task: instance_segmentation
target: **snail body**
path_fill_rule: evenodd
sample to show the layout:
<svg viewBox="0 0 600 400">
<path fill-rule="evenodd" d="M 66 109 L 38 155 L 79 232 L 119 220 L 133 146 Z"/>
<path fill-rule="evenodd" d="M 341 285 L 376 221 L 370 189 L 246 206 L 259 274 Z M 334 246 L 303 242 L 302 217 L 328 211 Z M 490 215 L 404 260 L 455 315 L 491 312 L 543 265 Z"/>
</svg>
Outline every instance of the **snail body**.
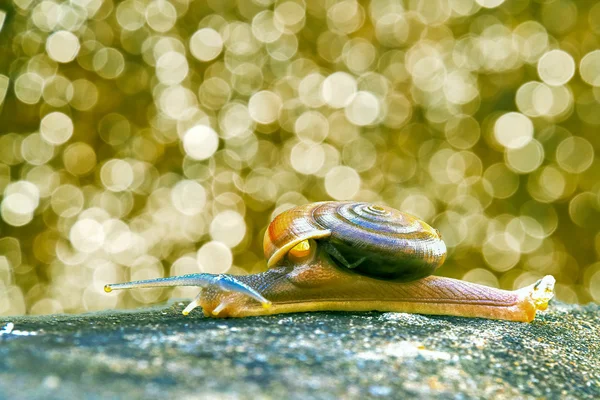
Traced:
<svg viewBox="0 0 600 400">
<path fill-rule="evenodd" d="M 554 277 L 547 276 L 530 286 L 514 291 L 508 291 L 443 277 L 430 276 L 446 259 L 446 247 L 437 231 L 418 218 L 391 208 L 367 203 L 347 202 L 319 202 L 293 208 L 277 216 L 265 231 L 264 250 L 268 270 L 262 273 L 243 276 L 196 274 L 104 286 L 105 290 L 163 286 L 199 286 L 205 289 L 182 311 L 186 316 L 194 307 L 201 306 L 205 315 L 220 317 L 241 317 L 294 312 L 319 311 L 387 311 L 488 318 L 528 322 L 534 319 L 537 310 L 544 310 L 553 295 Z"/>
</svg>

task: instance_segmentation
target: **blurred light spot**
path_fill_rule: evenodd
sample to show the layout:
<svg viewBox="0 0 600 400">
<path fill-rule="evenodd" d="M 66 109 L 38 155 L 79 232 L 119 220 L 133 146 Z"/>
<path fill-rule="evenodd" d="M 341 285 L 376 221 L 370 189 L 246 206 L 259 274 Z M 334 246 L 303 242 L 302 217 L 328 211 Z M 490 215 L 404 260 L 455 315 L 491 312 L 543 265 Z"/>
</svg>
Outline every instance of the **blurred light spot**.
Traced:
<svg viewBox="0 0 600 400">
<path fill-rule="evenodd" d="M 477 78 L 472 74 L 465 71 L 453 71 L 445 79 L 443 88 L 446 98 L 451 102 L 455 104 L 465 104 L 474 100 L 479 94 L 477 83 Z"/>
<path fill-rule="evenodd" d="M 339 165 L 341 157 L 339 152 L 337 148 L 329 144 L 323 143 L 319 146 L 323 149 L 324 155 L 324 160 L 322 165 L 315 175 L 319 177 L 323 178 L 330 172 L 332 168 Z"/>
<path fill-rule="evenodd" d="M 72 83 L 68 79 L 61 75 L 55 75 L 46 80 L 44 86 L 42 94 L 45 102 L 54 107 L 62 107 L 68 104 L 73 97 L 74 91 Z"/>
<path fill-rule="evenodd" d="M 13 278 L 12 267 L 7 257 L 0 255 L 0 285 L 2 285 L 3 289 L 12 282 Z"/>
<path fill-rule="evenodd" d="M 343 149 L 342 156 L 344 163 L 359 172 L 363 172 L 373 167 L 377 160 L 377 149 L 367 138 L 359 138 L 346 144 Z"/>
<path fill-rule="evenodd" d="M 197 109 L 197 99 L 193 92 L 181 85 L 177 84 L 176 79 L 176 74 L 172 75 L 168 75 L 172 81 L 162 83 L 173 84 L 173 86 L 165 87 L 161 94 L 160 94 L 157 102 L 162 112 L 170 119 L 183 121 L 188 120 L 201 119 L 205 116 L 204 112 Z M 190 117 L 194 114 L 198 114 L 199 118 Z M 192 120 L 186 124 L 191 124 Z M 193 121 L 194 123 L 202 121 Z"/>
<path fill-rule="evenodd" d="M 591 295 L 596 302 L 600 302 L 600 270 L 599 270 L 594 273 L 590 279 L 589 284 L 589 291 Z"/>
<path fill-rule="evenodd" d="M 244 63 L 234 68 L 233 73 L 232 87 L 240 94 L 244 96 L 250 96 L 257 92 L 262 87 L 264 78 L 262 70 L 256 64 Z"/>
<path fill-rule="evenodd" d="M 232 102 L 225 105 L 219 114 L 219 122 L 223 136 L 226 138 L 246 136 L 253 127 L 254 123 L 249 113 L 248 108 L 244 105 L 236 102 Z"/>
<path fill-rule="evenodd" d="M 204 244 L 197 252 L 197 261 L 202 272 L 215 274 L 224 273 L 232 266 L 233 256 L 229 247 L 221 242 L 215 241 L 211 241 Z"/>
<path fill-rule="evenodd" d="M 229 101 L 231 97 L 231 86 L 224 80 L 217 77 L 213 77 L 203 81 L 198 90 L 198 98 L 201 104 L 206 107 L 213 110 L 217 110 L 226 105 Z"/>
<path fill-rule="evenodd" d="M 572 221 L 578 226 L 592 229 L 597 228 L 597 224 L 600 219 L 600 204 L 597 194 L 590 192 L 584 192 L 578 194 L 572 198 L 569 204 L 569 215 Z"/>
<path fill-rule="evenodd" d="M 513 32 L 514 34 L 514 40 L 521 56 L 525 62 L 533 63 L 538 61 L 542 54 L 548 48 L 549 40 L 549 36 L 544 26 L 537 21 L 529 20 L 517 26 Z"/>
<path fill-rule="evenodd" d="M 580 66 L 580 73 L 583 80 L 587 83 L 593 86 L 600 87 L 600 50 L 595 50 L 588 53 L 581 59 Z"/>
<path fill-rule="evenodd" d="M 380 115 L 381 108 L 378 98 L 371 93 L 363 91 L 359 91 L 353 97 L 350 102 L 345 108 L 345 114 L 349 121 L 358 126 L 366 126 L 375 123 Z"/>
<path fill-rule="evenodd" d="M 49 196 L 52 192 L 59 184 L 60 179 L 60 175 L 54 171 L 54 169 L 48 165 L 40 165 L 32 168 L 28 171 L 25 177 L 29 182 L 33 183 L 37 187 L 39 191 L 40 197 L 45 198 Z"/>
<path fill-rule="evenodd" d="M 2 10 L 0 10 L 0 32 L 2 31 L 4 24 L 4 23 L 6 19 L 6 12 Z"/>
<path fill-rule="evenodd" d="M 382 45 L 390 47 L 397 47 L 404 44 L 408 37 L 410 27 L 403 15 L 403 11 L 400 6 L 398 10 L 389 10 L 376 20 L 375 32 L 377 39 Z M 371 8 L 375 7 L 372 2 Z"/>
<path fill-rule="evenodd" d="M 388 128 L 397 129 L 401 127 L 410 120 L 412 113 L 412 104 L 402 93 L 393 93 L 385 98 L 386 107 L 388 111 L 383 122 Z"/>
<path fill-rule="evenodd" d="M 313 108 L 321 107 L 324 103 L 324 100 L 321 94 L 321 86 L 325 78 L 320 74 L 314 73 L 306 76 L 302 79 L 298 87 L 298 96 L 301 101 L 306 105 Z"/>
<path fill-rule="evenodd" d="M 0 161 L 8 165 L 15 165 L 21 163 L 23 160 L 21 152 L 21 145 L 23 141 L 23 137 L 21 135 L 14 133 L 9 133 L 7 134 L 0 135 Z"/>
<path fill-rule="evenodd" d="M 407 196 L 402 202 L 399 208 L 404 212 L 417 216 L 423 220 L 428 221 L 432 220 L 436 213 L 435 206 L 429 198 L 423 194 L 415 193 Z M 439 228 L 439 227 L 436 222 L 436 227 Z M 444 235 L 444 241 L 446 238 Z"/>
<path fill-rule="evenodd" d="M 111 159 L 103 164 L 100 171 L 100 178 L 103 184 L 107 189 L 116 192 L 126 191 L 133 182 L 134 177 L 131 165 L 126 161 L 119 159 Z"/>
<path fill-rule="evenodd" d="M 563 86 L 548 86 L 545 84 L 537 82 L 529 82 L 524 84 L 517 90 L 516 97 L 516 102 L 517 106 L 522 113 L 528 116 L 533 117 L 545 116 L 546 117 L 559 117 L 562 115 L 566 115 L 573 103 L 573 98 L 571 92 Z"/>
<path fill-rule="evenodd" d="M 499 288 L 500 286 L 498 279 L 493 272 L 483 268 L 476 268 L 469 271 L 463 275 L 462 280 L 491 287 Z"/>
<path fill-rule="evenodd" d="M 328 31 L 324 31 L 319 37 L 317 41 L 317 50 L 320 57 L 329 62 L 333 63 L 339 61 L 342 55 L 342 50 L 348 38 L 344 35 L 340 35 L 336 33 Z"/>
<path fill-rule="evenodd" d="M 33 304 L 29 310 L 29 314 L 34 315 L 59 314 L 64 312 L 64 309 L 59 301 L 51 298 L 42 298 Z"/>
<path fill-rule="evenodd" d="M 558 225 L 558 216 L 556 211 L 551 204 L 540 203 L 531 199 L 530 201 L 525 204 L 521 207 L 522 219 L 530 219 L 537 222 L 542 230 L 542 237 L 549 237 L 556 229 Z M 535 233 L 528 232 L 532 235 Z M 526 223 L 526 230 L 528 225 Z"/>
<path fill-rule="evenodd" d="M 112 254 L 118 254 L 126 251 L 135 245 L 135 235 L 131 233 L 127 224 L 120 220 L 114 219 L 109 219 L 102 224 L 105 235 L 105 240 L 103 244 L 103 247 L 106 252 Z"/>
<path fill-rule="evenodd" d="M 524 174 L 532 172 L 540 166 L 544 158 L 544 148 L 537 140 L 533 139 L 527 144 L 520 148 L 507 148 L 505 151 L 505 158 L 507 166 L 515 172 Z"/>
<path fill-rule="evenodd" d="M 11 179 L 11 169 L 8 165 L 0 163 L 0 192 L 3 192 L 7 185 L 10 183 Z"/>
<path fill-rule="evenodd" d="M 67 63 L 73 61 L 77 55 L 80 47 L 79 40 L 74 34 L 68 31 L 58 31 L 49 36 L 46 42 L 46 50 L 50 58 L 61 63 Z"/>
<path fill-rule="evenodd" d="M 361 179 L 358 173 L 352 168 L 345 166 L 336 166 L 327 173 L 325 177 L 325 189 L 328 195 L 337 200 L 345 200 L 350 199 L 357 194 L 361 184 Z"/>
<path fill-rule="evenodd" d="M 361 5 L 356 0 L 344 0 L 331 5 L 327 11 L 327 23 L 330 29 L 343 34 L 349 34 L 359 29 L 363 25 L 365 17 L 365 13 Z"/>
<path fill-rule="evenodd" d="M 73 133 L 73 122 L 68 116 L 60 112 L 53 112 L 46 115 L 42 120 L 40 126 L 40 133 L 46 141 L 55 145 L 59 145 L 67 142 Z"/>
<path fill-rule="evenodd" d="M 123 115 L 115 113 L 111 113 L 103 116 L 98 123 L 98 133 L 104 142 L 112 146 L 116 146 L 124 144 L 131 136 L 131 125 L 127 119 Z"/>
<path fill-rule="evenodd" d="M 274 17 L 277 22 L 284 25 L 283 29 L 288 32 L 295 33 L 299 32 L 304 27 L 305 19 L 305 2 L 289 1 L 278 2 L 278 3 L 274 11 Z"/>
<path fill-rule="evenodd" d="M 467 220 L 456 212 L 452 211 L 446 211 L 437 215 L 433 222 L 434 225 L 441 233 L 447 246 L 451 248 L 459 246 L 465 239 L 468 233 L 468 227 L 466 224 Z"/>
<path fill-rule="evenodd" d="M 550 202 L 555 201 L 561 197 L 566 193 L 568 183 L 564 174 L 555 165 L 549 165 L 535 171 L 528 181 L 528 190 L 533 198 L 542 202 Z"/>
<path fill-rule="evenodd" d="M 590 8 L 588 16 L 588 21 L 592 30 L 595 34 L 600 34 L 600 3 L 596 3 L 595 5 Z"/>
<path fill-rule="evenodd" d="M 376 58 L 377 52 L 374 46 L 368 40 L 361 38 L 355 38 L 347 42 L 344 47 L 342 56 L 346 65 L 350 71 L 356 74 L 362 73 L 370 69 Z"/>
<path fill-rule="evenodd" d="M 145 18 L 148 25 L 154 30 L 158 32 L 168 32 L 174 25 L 177 18 L 177 12 L 174 6 L 166 0 L 154 0 L 148 5 L 145 11 Z"/>
<path fill-rule="evenodd" d="M 571 55 L 564 51 L 560 50 L 553 50 L 544 54 L 540 59 L 537 67 L 540 78 L 547 84 L 555 86 L 562 85 L 568 82 L 573 76 L 575 72 L 575 63 Z"/>
<path fill-rule="evenodd" d="M 493 8 L 497 7 L 503 3 L 504 3 L 504 0 L 475 0 L 477 3 L 478 4 L 485 8 Z"/>
<path fill-rule="evenodd" d="M 264 10 L 255 15 L 252 21 L 252 31 L 255 37 L 260 41 L 264 43 L 271 43 L 277 40 L 282 35 L 284 28 L 283 24 L 278 19 L 274 18 L 274 13 L 269 10 Z"/>
<path fill-rule="evenodd" d="M 50 202 L 52 209 L 56 215 L 65 218 L 76 216 L 82 209 L 84 204 L 84 197 L 82 191 L 76 186 L 69 184 L 65 184 L 55 189 L 51 196 Z"/>
<path fill-rule="evenodd" d="M 15 94 L 20 101 L 27 104 L 35 104 L 41 99 L 44 82 L 43 78 L 36 73 L 28 72 L 20 75 L 16 80 L 14 86 Z"/>
<path fill-rule="evenodd" d="M 246 234 L 246 224 L 242 215 L 235 211 L 231 210 L 225 210 L 215 216 L 210 225 L 210 235 L 213 240 L 223 243 L 230 248 L 237 246 L 244 238 Z"/>
<path fill-rule="evenodd" d="M 270 43 L 266 43 L 266 48 L 269 54 L 274 60 L 281 61 L 286 61 L 292 58 L 296 53 L 298 49 L 298 40 L 296 35 L 288 34 L 282 34 L 278 39 Z"/>
<path fill-rule="evenodd" d="M 96 86 L 93 82 L 85 79 L 79 79 L 72 82 L 73 91 L 73 95 L 69 103 L 76 109 L 80 111 L 87 111 L 94 107 L 98 101 L 98 90 Z"/>
<path fill-rule="evenodd" d="M 226 41 L 226 46 L 231 55 L 238 56 L 248 56 L 256 53 L 261 47 L 261 43 L 253 36 L 251 26 L 247 23 L 239 21 L 236 21 L 229 24 L 227 31 L 228 35 Z"/>
<path fill-rule="evenodd" d="M 195 256 L 186 255 L 176 259 L 171 266 L 171 276 L 177 276 L 189 274 L 194 273 L 199 273 L 199 268 L 198 263 Z M 197 288 L 193 289 L 197 292 Z"/>
<path fill-rule="evenodd" d="M 301 141 L 295 144 L 291 149 L 290 160 L 292 166 L 297 172 L 308 175 L 317 173 L 321 168 L 325 161 L 325 152 L 323 147 L 319 145 Z"/>
<path fill-rule="evenodd" d="M 450 149 L 443 149 L 438 151 L 430 157 L 429 161 L 428 170 L 433 179 L 438 182 L 444 184 L 457 183 L 463 179 L 465 174 L 466 166 L 463 158 L 459 156 L 457 158 L 455 152 Z"/>
<path fill-rule="evenodd" d="M 488 193 L 496 198 L 503 199 L 510 197 L 515 193 L 519 185 L 519 180 L 518 176 L 507 168 L 504 163 L 496 163 L 487 168 L 483 176 L 490 184 L 491 193 Z"/>
<path fill-rule="evenodd" d="M 498 118 L 494 126 L 494 134 L 497 141 L 506 148 L 519 148 L 525 146 L 533 138 L 533 124 L 530 119 L 521 113 L 513 112 L 509 112 Z"/>
<path fill-rule="evenodd" d="M 466 150 L 474 146 L 480 138 L 480 127 L 477 121 L 472 117 L 464 114 L 453 117 L 446 123 L 445 130 L 446 138 L 451 145 L 457 148 Z"/>
<path fill-rule="evenodd" d="M 189 69 L 187 60 L 183 54 L 175 51 L 171 51 L 164 54 L 158 59 L 156 67 L 156 75 L 161 82 L 168 85 L 178 84 L 185 79 L 188 74 Z"/>
<path fill-rule="evenodd" d="M 442 88 L 447 79 L 446 78 L 446 69 L 441 59 L 437 56 L 429 56 L 421 55 L 421 58 L 415 58 L 414 64 L 410 70 L 414 84 L 420 89 L 427 92 L 433 92 Z"/>
<path fill-rule="evenodd" d="M 200 213 L 204 210 L 206 203 L 206 191 L 200 183 L 190 180 L 183 180 L 178 182 L 173 188 L 171 192 L 171 200 L 175 208 L 184 215 L 192 216 Z"/>
<path fill-rule="evenodd" d="M 124 29 L 132 31 L 139 29 L 144 25 L 145 19 L 145 11 L 144 2 L 137 0 L 127 0 L 122 2 L 117 6 L 116 13 L 116 17 L 118 22 Z"/>
<path fill-rule="evenodd" d="M 92 219 L 86 218 L 78 221 L 72 226 L 69 234 L 69 238 L 73 247 L 79 251 L 86 253 L 91 253 L 99 249 L 104 244 L 105 236 L 102 224 Z"/>
<path fill-rule="evenodd" d="M 357 84 L 354 78 L 350 74 L 343 72 L 335 72 L 327 77 L 324 81 L 322 87 L 322 95 L 326 103 L 333 108 L 342 108 L 347 106 L 352 100 L 357 90 Z"/>
<path fill-rule="evenodd" d="M 217 134 L 211 127 L 204 125 L 196 125 L 185 132 L 183 139 L 183 146 L 187 155 L 196 160 L 203 160 L 211 157 L 217 149 L 219 145 L 219 139 Z"/>
<path fill-rule="evenodd" d="M 270 124 L 277 120 L 282 105 L 281 98 L 276 94 L 270 91 L 265 90 L 257 93 L 252 96 L 249 101 L 248 106 L 249 113 L 253 120 L 262 124 Z"/>
<path fill-rule="evenodd" d="M 518 263 L 521 255 L 515 238 L 508 234 L 500 232 L 492 234 L 484 243 L 482 249 L 483 256 L 488 265 L 495 271 L 504 272 L 510 270 Z"/>
<path fill-rule="evenodd" d="M 52 1 L 43 1 L 38 3 L 33 10 L 31 17 L 33 22 L 40 30 L 48 32 L 53 30 L 57 27 L 60 15 L 61 14 L 60 5 Z M 26 7 L 30 6 L 28 3 Z"/>
<path fill-rule="evenodd" d="M 318 111 L 306 111 L 296 120 L 294 129 L 298 138 L 304 141 L 316 143 L 322 142 L 327 136 L 329 132 L 329 123 L 326 117 Z"/>
<path fill-rule="evenodd" d="M 597 111 L 600 106 L 600 91 L 599 89 L 597 99 L 592 90 L 586 90 L 578 94 L 576 105 L 577 116 L 584 122 L 591 125 L 596 126 L 600 126 L 600 115 Z"/>
<path fill-rule="evenodd" d="M 108 79 L 115 79 L 122 73 L 125 67 L 125 61 L 123 56 L 120 51 L 114 48 L 102 48 L 96 52 L 93 58 L 93 67 L 97 74 L 103 78 Z"/>
<path fill-rule="evenodd" d="M 3 103 L 7 93 L 10 79 L 7 76 L 0 74 L 0 106 Z"/>
<path fill-rule="evenodd" d="M 578 9 L 576 3 L 570 0 L 559 0 L 557 1 L 553 1 L 542 3 L 541 14 L 541 20 L 546 28 L 553 33 L 557 35 L 563 35 L 569 32 L 575 25 L 578 19 Z"/>
<path fill-rule="evenodd" d="M 21 153 L 24 159 L 29 163 L 33 165 L 40 165 L 44 164 L 52 159 L 54 155 L 54 146 L 43 139 L 41 135 L 37 133 L 34 133 L 27 136 L 21 143 Z"/>
<path fill-rule="evenodd" d="M 33 214 L 39 204 L 40 196 L 38 188 L 28 181 L 18 181 L 8 185 L 4 190 L 4 194 L 0 208 L 0 212 L 3 220 L 10 225 L 15 226 L 23 226 L 30 222 L 33 218 Z"/>
<path fill-rule="evenodd" d="M 74 175 L 79 176 L 85 175 L 90 172 L 96 165 L 96 154 L 91 146 L 82 142 L 77 142 L 68 146 L 63 153 L 63 163 L 68 172 Z"/>
<path fill-rule="evenodd" d="M 570 173 L 580 173 L 588 169 L 591 165 L 594 159 L 594 150 L 589 141 L 581 137 L 567 137 L 558 146 L 556 152 L 556 158 L 557 162 L 562 169 Z"/>
</svg>

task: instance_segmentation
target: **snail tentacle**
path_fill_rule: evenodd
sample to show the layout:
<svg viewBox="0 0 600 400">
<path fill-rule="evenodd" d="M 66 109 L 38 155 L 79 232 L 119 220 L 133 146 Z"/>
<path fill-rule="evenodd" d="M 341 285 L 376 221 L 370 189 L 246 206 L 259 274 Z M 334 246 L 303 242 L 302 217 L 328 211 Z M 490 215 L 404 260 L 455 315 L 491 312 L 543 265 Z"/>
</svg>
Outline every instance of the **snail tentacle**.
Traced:
<svg viewBox="0 0 600 400">
<path fill-rule="evenodd" d="M 268 308 L 272 303 L 264 297 L 256 290 L 233 276 L 225 274 L 216 275 L 205 273 L 198 274 L 191 274 L 179 276 L 135 281 L 117 284 L 109 284 L 105 285 L 104 289 L 106 293 L 116 290 L 135 288 L 170 287 L 175 286 L 195 286 L 203 288 L 210 287 L 214 287 L 226 292 L 236 292 L 253 299 L 261 303 L 263 307 Z M 200 305 L 202 293 L 200 293 L 182 312 L 185 316 L 196 307 Z"/>
</svg>

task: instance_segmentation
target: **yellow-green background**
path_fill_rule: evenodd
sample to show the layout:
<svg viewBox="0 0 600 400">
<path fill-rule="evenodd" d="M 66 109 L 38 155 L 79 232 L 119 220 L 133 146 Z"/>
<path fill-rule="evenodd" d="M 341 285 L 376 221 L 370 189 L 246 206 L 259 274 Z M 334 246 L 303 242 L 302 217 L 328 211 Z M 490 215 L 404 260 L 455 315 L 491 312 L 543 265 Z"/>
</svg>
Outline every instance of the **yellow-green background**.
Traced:
<svg viewBox="0 0 600 400">
<path fill-rule="evenodd" d="M 101 290 L 106 283 L 196 272 L 250 273 L 265 270 L 261 246 L 263 230 L 274 215 L 296 204 L 331 199 L 379 202 L 419 216 L 441 231 L 450 251 L 448 260 L 438 273 L 509 289 L 524 286 L 549 273 L 557 278 L 557 298 L 569 302 L 600 301 L 600 163 L 596 156 L 600 143 L 600 4 L 590 0 L 376 0 L 369 2 L 313 0 L 208 0 L 45 1 L 15 0 L 0 5 L 0 314 L 75 312 L 153 303 L 171 297 L 193 297 L 197 289 L 143 290 L 106 294 Z"/>
</svg>

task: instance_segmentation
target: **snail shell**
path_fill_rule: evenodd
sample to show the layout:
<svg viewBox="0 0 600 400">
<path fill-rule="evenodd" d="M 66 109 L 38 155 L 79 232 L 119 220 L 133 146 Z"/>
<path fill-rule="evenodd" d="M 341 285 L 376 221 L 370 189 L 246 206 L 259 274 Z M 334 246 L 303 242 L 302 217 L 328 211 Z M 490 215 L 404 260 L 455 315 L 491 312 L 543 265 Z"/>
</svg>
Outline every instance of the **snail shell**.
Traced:
<svg viewBox="0 0 600 400">
<path fill-rule="evenodd" d="M 438 231 L 416 217 L 388 207 L 358 202 L 320 202 L 297 207 L 278 215 L 269 226 L 264 235 L 264 254 L 269 268 L 283 261 L 287 253 L 301 242 L 312 239 L 325 246 L 333 261 L 339 265 L 354 268 L 356 272 L 374 277 L 404 281 L 412 281 L 429 275 L 444 262 L 446 255 L 446 247 Z"/>
</svg>

